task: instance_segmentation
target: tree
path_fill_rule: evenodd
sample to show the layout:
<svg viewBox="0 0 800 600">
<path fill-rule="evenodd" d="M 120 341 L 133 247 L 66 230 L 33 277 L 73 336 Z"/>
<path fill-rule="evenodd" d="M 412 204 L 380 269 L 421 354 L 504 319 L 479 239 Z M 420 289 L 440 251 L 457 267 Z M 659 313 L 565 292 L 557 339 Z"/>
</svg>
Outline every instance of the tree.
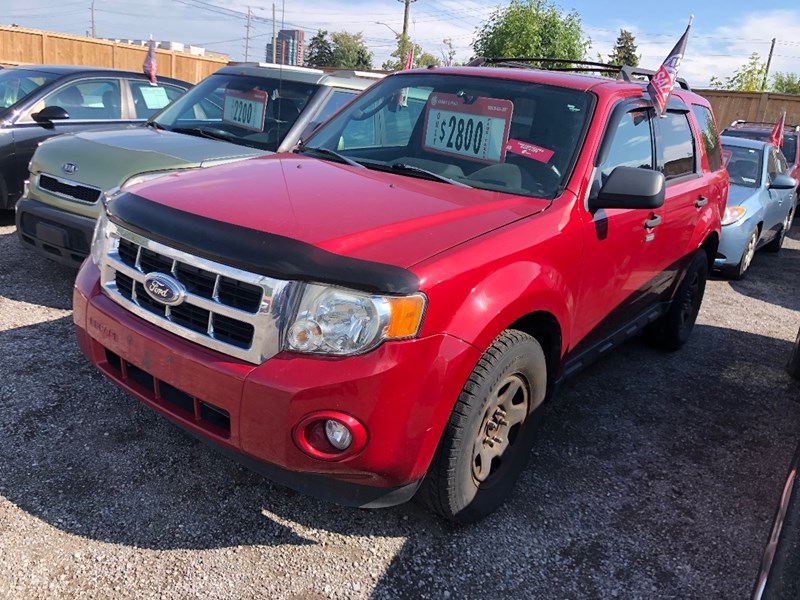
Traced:
<svg viewBox="0 0 800 600">
<path fill-rule="evenodd" d="M 473 46 L 476 56 L 491 57 L 542 57 L 580 60 L 585 57 L 590 41 L 584 38 L 578 13 L 574 10 L 565 14 L 558 7 L 546 0 L 512 0 L 506 8 L 498 7 L 479 31 Z"/>
<path fill-rule="evenodd" d="M 336 67 L 356 69 L 372 69 L 372 55 L 365 43 L 362 33 L 352 34 L 345 32 L 335 32 L 331 34 L 324 30 L 320 30 L 310 41 L 306 54 L 305 65 L 312 67 Z"/>
<path fill-rule="evenodd" d="M 795 73 L 788 73 L 776 72 L 773 76 L 772 91 L 787 94 L 795 94 L 800 95 L 800 76 Z"/>
<path fill-rule="evenodd" d="M 637 54 L 637 46 L 635 43 L 635 38 L 631 32 L 623 29 L 617 39 L 610 55 L 609 53 L 609 64 L 620 66 L 631 66 L 635 67 L 639 65 L 640 58 Z"/>
<path fill-rule="evenodd" d="M 342 31 L 331 34 L 333 49 L 333 66 L 346 68 L 359 69 L 372 69 L 372 55 L 367 46 L 362 33 L 353 34 Z"/>
<path fill-rule="evenodd" d="M 407 55 L 409 50 L 413 49 L 413 59 L 412 68 L 418 68 L 430 65 L 440 65 L 440 60 L 434 56 L 426 52 L 418 45 L 412 43 L 408 36 L 404 36 L 400 34 L 396 36 L 398 47 L 391 55 L 395 60 L 388 60 L 383 63 L 382 68 L 384 70 L 393 71 L 400 70 L 404 68 Z"/>
<path fill-rule="evenodd" d="M 335 66 L 333 63 L 333 48 L 328 38 L 328 32 L 324 30 L 319 30 L 311 39 L 307 47 L 305 55 L 305 65 L 311 67 L 328 67 Z"/>
<path fill-rule="evenodd" d="M 442 40 L 445 48 L 440 49 L 441 57 L 442 57 L 441 62 L 442 66 L 454 66 L 460 64 L 455 61 L 456 50 L 453 47 L 451 38 L 446 38 Z"/>
<path fill-rule="evenodd" d="M 717 76 L 712 76 L 710 83 L 710 87 L 714 89 L 724 89 L 734 91 L 743 91 L 754 92 L 761 91 L 764 78 L 766 71 L 766 65 L 761 59 L 758 53 L 753 52 L 746 63 L 734 71 L 733 75 L 725 78 L 724 84 Z"/>
</svg>

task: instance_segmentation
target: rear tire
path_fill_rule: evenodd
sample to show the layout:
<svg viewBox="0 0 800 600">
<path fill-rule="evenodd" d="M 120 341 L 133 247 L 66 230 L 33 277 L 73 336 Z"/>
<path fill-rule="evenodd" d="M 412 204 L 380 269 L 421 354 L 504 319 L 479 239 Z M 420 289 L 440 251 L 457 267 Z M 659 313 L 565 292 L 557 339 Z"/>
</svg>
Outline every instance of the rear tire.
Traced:
<svg viewBox="0 0 800 600">
<path fill-rule="evenodd" d="M 688 341 L 697 318 L 704 294 L 709 269 L 707 253 L 701 248 L 695 254 L 682 280 L 666 314 L 647 328 L 646 337 L 655 346 L 667 351 L 675 351 L 679 349 Z"/>
<path fill-rule="evenodd" d="M 547 367 L 543 349 L 535 338 L 519 330 L 507 330 L 497 337 L 481 358 L 466 383 L 452 412 L 420 491 L 420 498 L 431 510 L 448 519 L 463 523 L 475 522 L 497 509 L 506 499 L 528 459 L 539 415 L 538 409 L 544 400 L 547 383 Z"/>
</svg>

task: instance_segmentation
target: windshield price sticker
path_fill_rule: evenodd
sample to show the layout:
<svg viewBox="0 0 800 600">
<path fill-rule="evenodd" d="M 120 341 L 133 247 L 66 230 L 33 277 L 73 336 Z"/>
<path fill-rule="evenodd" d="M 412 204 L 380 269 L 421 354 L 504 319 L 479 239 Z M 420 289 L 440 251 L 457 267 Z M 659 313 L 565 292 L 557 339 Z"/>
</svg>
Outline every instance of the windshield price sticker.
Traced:
<svg viewBox="0 0 800 600">
<path fill-rule="evenodd" d="M 548 163 L 554 154 L 554 151 L 549 149 L 538 146 L 534 144 L 514 139 L 509 139 L 506 148 L 507 151 L 544 163 Z"/>
<path fill-rule="evenodd" d="M 267 101 L 267 92 L 258 90 L 246 93 L 230 91 L 225 92 L 222 121 L 253 131 L 263 132 Z"/>
<path fill-rule="evenodd" d="M 513 103 L 508 100 L 478 97 L 472 100 L 468 97 L 451 94 L 433 93 L 428 100 L 423 138 L 423 147 L 428 151 L 461 157 L 476 161 L 490 163 L 498 163 L 504 160 L 513 110 Z"/>
</svg>

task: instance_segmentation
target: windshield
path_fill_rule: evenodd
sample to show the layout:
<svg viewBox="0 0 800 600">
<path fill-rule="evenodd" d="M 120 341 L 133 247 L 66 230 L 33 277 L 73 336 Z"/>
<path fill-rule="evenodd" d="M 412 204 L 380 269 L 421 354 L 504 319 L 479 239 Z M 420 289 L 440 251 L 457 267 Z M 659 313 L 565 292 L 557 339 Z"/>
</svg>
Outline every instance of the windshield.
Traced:
<svg viewBox="0 0 800 600">
<path fill-rule="evenodd" d="M 55 74 L 23 69 L 2 69 L 0 72 L 0 110 L 5 110 L 17 104 L 29 96 L 39 88 L 59 77 Z"/>
<path fill-rule="evenodd" d="M 580 146 L 591 103 L 589 93 L 535 83 L 473 76 L 428 73 L 393 75 L 374 85 L 315 133 L 302 150 L 324 159 L 335 160 L 330 151 L 370 168 L 471 187 L 539 197 L 555 197 L 565 185 Z M 324 147 L 325 153 L 313 150 Z"/>
<path fill-rule="evenodd" d="M 797 143 L 797 134 L 784 134 L 784 143 L 780 150 L 790 165 L 794 164 L 796 159 Z M 762 132 L 756 131 L 747 131 L 725 130 L 722 135 L 758 140 L 766 142 L 771 141 L 771 131 L 766 131 Z"/>
<path fill-rule="evenodd" d="M 197 85 L 153 118 L 153 122 L 161 128 L 187 134 L 213 138 L 270 151 L 276 151 L 280 143 L 296 121 L 319 86 L 313 84 L 268 78 L 227 74 L 214 74 Z"/>
<path fill-rule="evenodd" d="M 731 184 L 754 188 L 760 186 L 760 177 L 762 170 L 762 157 L 763 153 L 761 149 L 749 148 L 727 144 L 723 144 L 723 157 L 728 171 Z"/>
</svg>

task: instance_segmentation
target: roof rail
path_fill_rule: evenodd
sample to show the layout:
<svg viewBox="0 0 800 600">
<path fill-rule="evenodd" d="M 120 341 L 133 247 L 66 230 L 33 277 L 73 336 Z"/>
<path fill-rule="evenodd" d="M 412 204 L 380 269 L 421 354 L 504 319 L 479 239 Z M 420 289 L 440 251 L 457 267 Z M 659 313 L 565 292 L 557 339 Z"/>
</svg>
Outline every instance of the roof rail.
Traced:
<svg viewBox="0 0 800 600">
<path fill-rule="evenodd" d="M 776 122 L 772 122 L 750 121 L 743 119 L 739 119 L 733 121 L 728 127 L 743 126 L 762 126 L 772 128 L 776 125 Z M 784 129 L 796 130 L 799 126 L 794 124 L 784 123 Z"/>
<path fill-rule="evenodd" d="M 656 72 L 651 70 L 638 67 L 626 66 L 621 66 L 619 72 L 619 78 L 629 82 L 641 81 L 633 78 L 635 77 L 646 77 L 648 80 L 654 76 Z M 681 88 L 687 90 L 691 90 L 691 89 L 687 81 L 683 78 L 678 77 L 676 81 Z"/>
<path fill-rule="evenodd" d="M 481 66 L 491 64 L 516 68 L 537 68 L 554 71 L 571 72 L 595 72 L 618 73 L 621 67 L 615 65 L 598 62 L 545 57 L 478 57 L 469 62 L 466 66 Z M 530 63 L 538 63 L 538 66 Z"/>
<path fill-rule="evenodd" d="M 376 72 L 348 69 L 340 69 L 334 71 L 326 72 L 326 75 L 341 77 L 356 77 L 376 79 L 380 79 L 386 76 L 387 73 L 383 72 Z"/>
</svg>

